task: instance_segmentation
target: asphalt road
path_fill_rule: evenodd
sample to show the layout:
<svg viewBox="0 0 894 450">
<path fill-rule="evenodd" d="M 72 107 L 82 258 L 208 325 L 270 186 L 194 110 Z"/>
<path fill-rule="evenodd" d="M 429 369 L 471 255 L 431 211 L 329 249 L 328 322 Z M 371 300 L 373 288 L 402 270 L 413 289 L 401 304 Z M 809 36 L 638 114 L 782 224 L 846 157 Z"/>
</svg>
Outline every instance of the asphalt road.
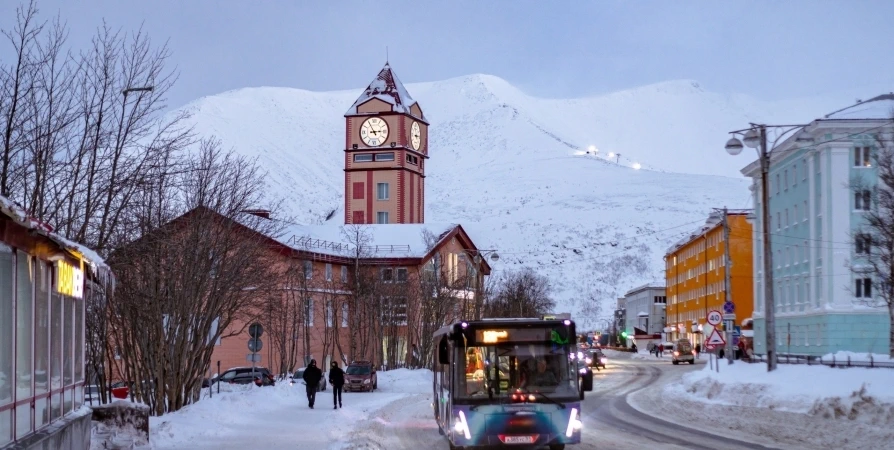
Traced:
<svg viewBox="0 0 894 450">
<path fill-rule="evenodd" d="M 583 443 L 577 448 L 643 448 L 644 445 L 654 449 L 657 443 L 663 449 L 765 449 L 772 448 L 713 434 L 693 427 L 688 427 L 646 414 L 632 407 L 627 401 L 628 395 L 643 389 L 662 389 L 664 371 L 688 371 L 702 368 L 706 360 L 699 360 L 696 365 L 672 365 L 668 357 L 643 360 L 632 360 L 622 356 L 610 359 L 608 368 L 595 374 L 594 391 L 587 394 L 582 406 L 584 422 Z M 698 417 L 698 411 L 679 411 L 682 417 Z"/>
</svg>

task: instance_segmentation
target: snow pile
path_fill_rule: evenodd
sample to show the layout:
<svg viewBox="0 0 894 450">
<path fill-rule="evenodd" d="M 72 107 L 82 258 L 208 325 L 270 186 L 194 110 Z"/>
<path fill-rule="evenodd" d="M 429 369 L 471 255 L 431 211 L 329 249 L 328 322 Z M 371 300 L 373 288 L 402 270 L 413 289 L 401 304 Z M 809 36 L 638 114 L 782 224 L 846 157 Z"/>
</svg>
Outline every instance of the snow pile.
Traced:
<svg viewBox="0 0 894 450">
<path fill-rule="evenodd" d="M 676 394 L 682 393 L 691 399 L 713 404 L 762 408 L 833 418 L 845 418 L 875 425 L 894 425 L 894 386 L 890 381 L 894 375 L 890 369 L 834 368 L 819 366 L 781 365 L 773 372 L 767 372 L 765 363 L 739 363 L 731 365 L 721 364 L 719 374 L 708 366 L 701 370 L 684 375 L 680 384 L 667 385 L 665 389 Z"/>
<path fill-rule="evenodd" d="M 166 449 L 263 448 L 337 448 L 349 440 L 354 427 L 376 415 L 379 410 L 397 401 L 413 395 L 431 392 L 432 374 L 427 370 L 398 369 L 386 372 L 377 372 L 379 389 L 372 393 L 343 393 L 344 409 L 332 410 L 332 387 L 317 394 L 315 409 L 308 408 L 304 384 L 289 385 L 288 381 L 279 382 L 274 387 L 230 386 L 222 385 L 221 393 L 207 398 L 208 389 L 203 390 L 203 399 L 174 413 L 150 418 L 150 441 L 156 450 Z"/>
<path fill-rule="evenodd" d="M 892 359 L 889 355 L 883 354 L 877 354 L 859 353 L 848 351 L 840 351 L 833 354 L 832 353 L 822 356 L 822 361 L 832 361 L 833 359 L 837 362 L 844 364 L 848 361 L 866 363 L 872 362 L 891 363 Z"/>
</svg>

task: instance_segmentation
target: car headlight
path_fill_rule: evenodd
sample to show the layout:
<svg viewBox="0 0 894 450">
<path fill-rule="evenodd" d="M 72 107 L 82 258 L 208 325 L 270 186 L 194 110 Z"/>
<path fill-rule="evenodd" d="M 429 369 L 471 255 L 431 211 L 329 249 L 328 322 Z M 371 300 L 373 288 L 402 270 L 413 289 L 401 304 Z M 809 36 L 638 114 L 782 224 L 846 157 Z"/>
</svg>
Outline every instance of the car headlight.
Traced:
<svg viewBox="0 0 894 450">
<path fill-rule="evenodd" d="M 588 357 L 587 356 L 586 361 L 587 364 L 591 364 L 592 362 L 592 358 Z"/>
<path fill-rule="evenodd" d="M 674 356 L 679 356 L 679 352 L 677 351 L 675 351 L 673 352 Z"/>
<path fill-rule="evenodd" d="M 602 358 L 601 361 L 602 364 L 605 364 L 607 362 L 607 358 Z"/>
<path fill-rule="evenodd" d="M 363 382 L 363 384 L 370 384 L 370 379 L 365 379 Z"/>
</svg>

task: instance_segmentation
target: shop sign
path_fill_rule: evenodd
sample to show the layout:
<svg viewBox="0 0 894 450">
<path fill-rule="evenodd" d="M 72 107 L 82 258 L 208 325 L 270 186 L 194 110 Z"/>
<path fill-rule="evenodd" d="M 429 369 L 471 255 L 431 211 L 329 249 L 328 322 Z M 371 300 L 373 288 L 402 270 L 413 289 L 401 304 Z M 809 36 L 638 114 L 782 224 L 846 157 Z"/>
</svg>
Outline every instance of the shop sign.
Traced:
<svg viewBox="0 0 894 450">
<path fill-rule="evenodd" d="M 83 298 L 83 288 L 84 284 L 83 273 L 80 269 L 60 259 L 57 263 L 57 292 L 64 295 L 76 298 Z"/>
</svg>

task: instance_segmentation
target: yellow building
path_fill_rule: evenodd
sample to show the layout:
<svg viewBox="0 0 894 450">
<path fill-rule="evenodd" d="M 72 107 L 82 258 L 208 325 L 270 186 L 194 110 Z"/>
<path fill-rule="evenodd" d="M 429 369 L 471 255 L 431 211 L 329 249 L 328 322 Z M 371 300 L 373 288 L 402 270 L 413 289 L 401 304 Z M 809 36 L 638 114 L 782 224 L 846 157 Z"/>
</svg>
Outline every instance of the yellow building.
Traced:
<svg viewBox="0 0 894 450">
<path fill-rule="evenodd" d="M 709 310 L 723 311 L 725 296 L 725 255 L 724 228 L 722 222 L 722 211 L 710 215 L 705 225 L 670 248 L 665 257 L 666 266 L 667 324 L 665 331 L 669 340 L 688 338 L 694 343 L 704 343 L 706 336 L 700 331 L 706 323 L 706 316 Z M 751 318 L 753 311 L 753 227 L 746 217 L 751 211 L 738 210 L 727 212 L 727 219 L 730 230 L 730 300 L 735 304 L 735 323 L 740 326 L 743 320 Z"/>
</svg>

